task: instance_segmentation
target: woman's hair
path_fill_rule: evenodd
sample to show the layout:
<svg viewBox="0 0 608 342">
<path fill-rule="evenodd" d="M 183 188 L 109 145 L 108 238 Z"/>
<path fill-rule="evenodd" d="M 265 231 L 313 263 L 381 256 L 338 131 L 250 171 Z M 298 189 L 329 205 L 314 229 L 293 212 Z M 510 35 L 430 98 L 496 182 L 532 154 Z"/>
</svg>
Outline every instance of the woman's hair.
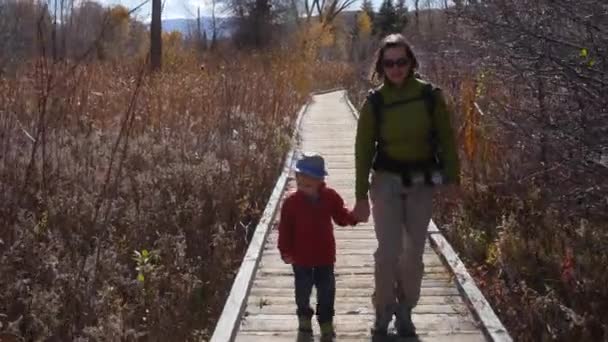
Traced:
<svg viewBox="0 0 608 342">
<path fill-rule="evenodd" d="M 375 83 L 384 80 L 384 72 L 382 63 L 385 51 L 390 48 L 401 47 L 405 49 L 407 58 L 409 59 L 411 67 L 411 73 L 415 72 L 419 65 L 416 57 L 410 45 L 402 34 L 390 34 L 383 39 L 375 55 L 373 64 L 370 72 L 369 79 L 370 82 Z"/>
</svg>

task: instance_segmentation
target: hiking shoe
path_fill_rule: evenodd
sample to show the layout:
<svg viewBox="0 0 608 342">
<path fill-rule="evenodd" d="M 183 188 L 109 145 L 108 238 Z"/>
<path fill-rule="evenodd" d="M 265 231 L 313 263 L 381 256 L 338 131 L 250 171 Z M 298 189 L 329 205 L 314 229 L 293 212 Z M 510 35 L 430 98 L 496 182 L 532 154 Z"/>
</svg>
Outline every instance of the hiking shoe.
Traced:
<svg viewBox="0 0 608 342">
<path fill-rule="evenodd" d="M 321 337 L 321 341 L 324 342 L 330 342 L 334 341 L 335 335 L 334 327 L 332 322 L 323 322 L 325 323 L 320 323 Z"/>
<path fill-rule="evenodd" d="M 377 316 L 373 326 L 371 329 L 372 341 L 375 342 L 381 342 L 387 340 L 388 334 L 388 326 L 391 320 L 388 317 L 392 318 L 392 314 L 391 316 L 386 315 L 386 317 L 382 318 Z"/>
<path fill-rule="evenodd" d="M 387 328 L 379 328 L 374 325 L 375 326 L 371 328 L 372 342 L 381 342 L 385 341 L 388 337 L 388 333 Z"/>
<path fill-rule="evenodd" d="M 417 337 L 416 329 L 412 321 L 412 308 L 408 307 L 400 307 L 396 313 L 396 318 L 395 327 L 397 331 L 398 336 L 408 338 Z"/>
<path fill-rule="evenodd" d="M 298 331 L 304 333 L 311 333 L 313 332 L 312 327 L 311 317 L 305 316 L 298 316 L 298 323 L 299 321 Z"/>
</svg>

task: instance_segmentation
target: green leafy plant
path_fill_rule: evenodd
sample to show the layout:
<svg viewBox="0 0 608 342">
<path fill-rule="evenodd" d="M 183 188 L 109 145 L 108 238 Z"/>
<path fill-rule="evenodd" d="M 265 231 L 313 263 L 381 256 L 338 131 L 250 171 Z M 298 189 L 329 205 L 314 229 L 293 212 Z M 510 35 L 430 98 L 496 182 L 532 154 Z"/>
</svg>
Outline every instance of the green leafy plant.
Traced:
<svg viewBox="0 0 608 342">
<path fill-rule="evenodd" d="M 156 251 L 149 252 L 147 249 L 144 249 L 140 251 L 135 250 L 133 253 L 133 259 L 136 263 L 136 268 L 135 268 L 138 273 L 137 280 L 142 283 L 146 280 L 146 276 L 154 271 L 155 268 L 160 259 Z"/>
</svg>

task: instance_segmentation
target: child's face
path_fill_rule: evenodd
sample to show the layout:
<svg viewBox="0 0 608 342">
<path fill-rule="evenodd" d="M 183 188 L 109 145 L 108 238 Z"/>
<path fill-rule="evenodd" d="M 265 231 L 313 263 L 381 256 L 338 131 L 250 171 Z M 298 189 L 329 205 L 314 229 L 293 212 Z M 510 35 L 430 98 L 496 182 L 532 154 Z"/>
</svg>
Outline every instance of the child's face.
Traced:
<svg viewBox="0 0 608 342">
<path fill-rule="evenodd" d="M 297 189 L 308 195 L 313 196 L 317 196 L 319 188 L 323 181 L 303 174 L 298 173 L 296 176 Z"/>
</svg>

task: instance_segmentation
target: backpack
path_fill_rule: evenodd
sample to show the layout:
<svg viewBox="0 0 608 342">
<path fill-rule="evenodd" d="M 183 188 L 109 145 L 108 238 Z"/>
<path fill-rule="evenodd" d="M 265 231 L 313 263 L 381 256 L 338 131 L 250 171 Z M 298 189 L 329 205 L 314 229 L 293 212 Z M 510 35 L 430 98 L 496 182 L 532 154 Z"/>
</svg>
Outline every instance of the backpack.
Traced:
<svg viewBox="0 0 608 342">
<path fill-rule="evenodd" d="M 435 178 L 434 172 L 443 170 L 443 164 L 439 156 L 439 151 L 438 134 L 434 122 L 434 115 L 437 100 L 436 94 L 440 89 L 430 84 L 426 84 L 423 88 L 421 96 L 398 101 L 393 103 L 385 104 L 382 95 L 378 89 L 370 89 L 367 99 L 371 106 L 374 119 L 376 123 L 376 154 L 374 158 L 373 167 L 376 170 L 380 169 L 401 174 L 404 184 L 411 185 L 412 181 L 411 176 L 412 172 L 422 172 L 425 177 L 425 182 L 430 185 L 438 183 Z M 418 163 L 407 163 L 395 160 L 389 157 L 385 151 L 386 143 L 380 134 L 380 130 L 383 120 L 383 111 L 392 107 L 416 101 L 424 101 L 428 114 L 431 119 L 431 127 L 429 137 L 429 142 L 433 157 L 433 161 Z"/>
</svg>

